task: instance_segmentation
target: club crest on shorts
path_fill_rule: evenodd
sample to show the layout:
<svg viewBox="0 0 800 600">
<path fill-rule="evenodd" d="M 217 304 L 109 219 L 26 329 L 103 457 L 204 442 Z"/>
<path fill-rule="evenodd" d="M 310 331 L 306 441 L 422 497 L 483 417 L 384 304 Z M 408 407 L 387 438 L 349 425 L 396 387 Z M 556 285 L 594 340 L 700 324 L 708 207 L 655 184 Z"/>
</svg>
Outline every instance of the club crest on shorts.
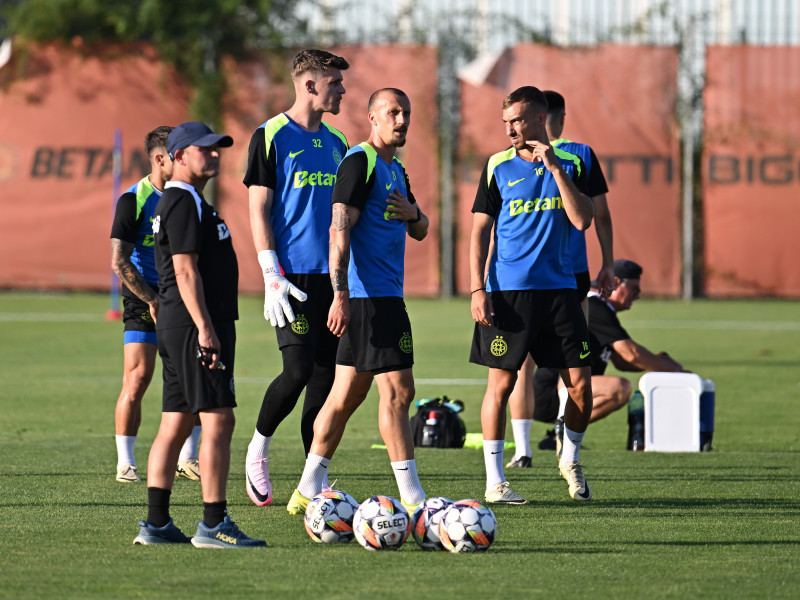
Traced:
<svg viewBox="0 0 800 600">
<path fill-rule="evenodd" d="M 505 355 L 508 349 L 507 343 L 503 340 L 502 336 L 496 336 L 496 338 L 491 342 L 490 347 L 490 351 L 493 356 L 499 357 Z"/>
<path fill-rule="evenodd" d="M 306 335 L 309 331 L 309 323 L 303 314 L 297 314 L 295 321 L 291 322 L 291 327 L 293 332 L 299 335 Z"/>
<path fill-rule="evenodd" d="M 401 337 L 399 341 L 399 347 L 403 353 L 409 354 L 413 352 L 413 342 L 412 337 L 410 332 L 404 332 Z"/>
<path fill-rule="evenodd" d="M 140 316 L 141 320 L 144 322 L 148 323 L 152 323 L 153 321 L 152 316 L 149 311 L 148 309 L 147 311 L 143 311 Z"/>
</svg>

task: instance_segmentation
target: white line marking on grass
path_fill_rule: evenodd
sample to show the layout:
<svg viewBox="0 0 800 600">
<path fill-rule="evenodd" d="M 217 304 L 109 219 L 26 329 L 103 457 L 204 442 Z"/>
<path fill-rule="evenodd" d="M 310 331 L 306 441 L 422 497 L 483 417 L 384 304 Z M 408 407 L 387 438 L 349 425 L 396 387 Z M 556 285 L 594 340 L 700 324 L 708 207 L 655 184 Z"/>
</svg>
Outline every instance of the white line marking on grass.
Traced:
<svg viewBox="0 0 800 600">
<path fill-rule="evenodd" d="M 623 319 L 625 327 L 636 327 L 646 329 L 693 329 L 730 330 L 800 330 L 800 322 L 794 321 L 790 322 L 780 321 L 728 321 L 700 320 L 696 321 L 676 320 L 647 320 Z"/>
</svg>

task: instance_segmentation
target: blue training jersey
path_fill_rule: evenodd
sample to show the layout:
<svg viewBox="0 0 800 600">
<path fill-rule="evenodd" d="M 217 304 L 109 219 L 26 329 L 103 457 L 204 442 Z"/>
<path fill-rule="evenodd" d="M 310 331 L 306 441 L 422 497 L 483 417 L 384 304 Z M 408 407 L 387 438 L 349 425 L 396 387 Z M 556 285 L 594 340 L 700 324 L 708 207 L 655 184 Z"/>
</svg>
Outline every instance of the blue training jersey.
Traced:
<svg viewBox="0 0 800 600">
<path fill-rule="evenodd" d="M 255 160 L 265 162 L 264 169 L 269 171 L 267 185 L 274 191 L 270 219 L 276 242 L 276 250 L 281 267 L 287 273 L 328 274 L 328 248 L 331 207 L 330 201 L 338 166 L 348 149 L 346 137 L 340 132 L 323 121 L 317 133 L 307 131 L 283 113 L 265 122 L 253 136 L 262 136 L 257 146 L 251 142 L 251 166 Z M 253 179 L 248 181 L 246 177 L 245 183 L 258 183 Z M 253 156 L 256 151 L 262 155 Z"/>
<path fill-rule="evenodd" d="M 591 197 L 606 193 L 608 190 L 602 169 L 590 146 L 564 139 L 560 139 L 551 142 L 552 146 L 578 156 L 582 159 L 586 167 L 587 195 Z M 585 231 L 579 230 L 573 226 L 570 232 L 569 243 L 569 250 L 573 265 L 573 271 L 575 274 L 589 271 Z"/>
<path fill-rule="evenodd" d="M 155 264 L 154 239 L 152 225 L 154 214 L 162 193 L 152 185 L 148 175 L 138 182 L 127 189 L 119 199 L 112 229 L 111 237 L 133 242 L 134 248 L 131 257 L 131 261 L 140 272 L 147 283 L 157 289 L 158 277 Z"/>
<path fill-rule="evenodd" d="M 390 164 L 381 159 L 369 143 L 365 142 L 350 149 L 339 167 L 337 183 L 331 200 L 353 206 L 360 210 L 360 216 L 350 232 L 350 261 L 348 275 L 350 298 L 403 297 L 405 245 L 407 230 L 405 221 L 390 220 L 386 202 L 389 192 L 396 189 L 415 203 L 403 164 L 396 156 Z"/>
<path fill-rule="evenodd" d="M 519 157 L 513 147 L 490 157 L 483 171 L 472 211 L 486 213 L 494 218 L 494 248 L 490 260 L 486 291 L 507 290 L 539 290 L 577 288 L 568 247 L 570 231 L 573 227 L 567 216 L 559 188 L 553 176 L 541 162 L 529 162 Z M 585 187 L 585 166 L 579 156 L 555 148 L 555 152 L 563 167 L 582 193 Z"/>
</svg>

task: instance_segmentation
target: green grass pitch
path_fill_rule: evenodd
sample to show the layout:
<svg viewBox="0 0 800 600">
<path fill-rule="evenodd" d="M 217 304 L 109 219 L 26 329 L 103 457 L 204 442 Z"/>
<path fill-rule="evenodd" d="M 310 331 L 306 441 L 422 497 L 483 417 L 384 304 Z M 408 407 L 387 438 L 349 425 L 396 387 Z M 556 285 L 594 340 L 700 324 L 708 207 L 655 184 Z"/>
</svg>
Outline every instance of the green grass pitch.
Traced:
<svg viewBox="0 0 800 600">
<path fill-rule="evenodd" d="M 622 411 L 589 427 L 581 457 L 595 496 L 589 504 L 571 502 L 552 453 L 535 450 L 533 469 L 506 471 L 514 489 L 532 501 L 528 506 L 495 507 L 500 530 L 494 546 L 483 556 L 421 552 L 411 540 L 398 552 L 369 553 L 355 543 L 334 547 L 312 543 L 298 518 L 289 516 L 284 508 L 304 465 L 297 410 L 280 426 L 271 446 L 271 472 L 275 487 L 273 506 L 258 509 L 244 491 L 244 458 L 266 384 L 281 368 L 272 327 L 261 318 L 262 298 L 241 297 L 236 372 L 238 407 L 228 499 L 231 515 L 247 534 L 267 539 L 267 549 L 223 553 L 186 547 L 133 547 L 138 520 L 146 515 L 146 486 L 116 484 L 113 412 L 121 381 L 121 322 L 105 322 L 106 295 L 4 293 L 0 295 L 0 491 L 0 598 L 415 598 L 797 598 L 800 591 L 800 301 L 640 301 L 621 320 L 633 337 L 653 350 L 666 350 L 690 369 L 716 382 L 716 427 L 713 452 L 692 454 L 635 453 L 626 451 L 627 417 Z M 467 431 L 478 432 L 485 369 L 467 363 L 472 328 L 468 300 L 411 300 L 407 302 L 414 332 L 418 398 L 445 395 L 464 400 Z M 386 452 L 370 448 L 379 442 L 374 389 L 351 422 L 330 469 L 337 486 L 361 500 L 377 493 L 397 495 Z M 427 494 L 482 499 L 484 479 L 481 451 L 420 449 L 416 458 Z M 202 513 L 200 487 L 194 482 L 179 480 L 173 491 L 173 518 L 190 535 Z M 144 416 L 136 451 L 141 471 L 146 471 L 147 454 L 160 418 L 160 367 L 144 402 Z M 532 437 L 535 445 L 548 427 L 535 422 Z"/>
</svg>

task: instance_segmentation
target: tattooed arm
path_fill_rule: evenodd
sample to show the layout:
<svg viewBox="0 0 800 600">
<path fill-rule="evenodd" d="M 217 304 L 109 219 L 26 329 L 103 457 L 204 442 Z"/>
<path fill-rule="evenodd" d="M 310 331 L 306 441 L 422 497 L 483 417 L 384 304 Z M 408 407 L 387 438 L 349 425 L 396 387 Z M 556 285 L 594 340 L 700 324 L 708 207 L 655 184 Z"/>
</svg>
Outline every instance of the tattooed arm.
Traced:
<svg viewBox="0 0 800 600">
<path fill-rule="evenodd" d="M 350 323 L 348 270 L 350 255 L 350 232 L 360 216 L 360 212 L 357 208 L 341 203 L 333 203 L 332 208 L 332 221 L 330 229 L 329 254 L 329 271 L 334 294 L 334 299 L 330 309 L 327 324 L 332 333 L 341 338 Z"/>
<path fill-rule="evenodd" d="M 158 300 L 157 293 L 145 280 L 136 266 L 132 263 L 131 258 L 134 248 L 134 244 L 117 238 L 111 238 L 112 256 L 112 269 L 129 290 L 150 306 L 150 312 L 155 322 L 158 309 Z"/>
</svg>

